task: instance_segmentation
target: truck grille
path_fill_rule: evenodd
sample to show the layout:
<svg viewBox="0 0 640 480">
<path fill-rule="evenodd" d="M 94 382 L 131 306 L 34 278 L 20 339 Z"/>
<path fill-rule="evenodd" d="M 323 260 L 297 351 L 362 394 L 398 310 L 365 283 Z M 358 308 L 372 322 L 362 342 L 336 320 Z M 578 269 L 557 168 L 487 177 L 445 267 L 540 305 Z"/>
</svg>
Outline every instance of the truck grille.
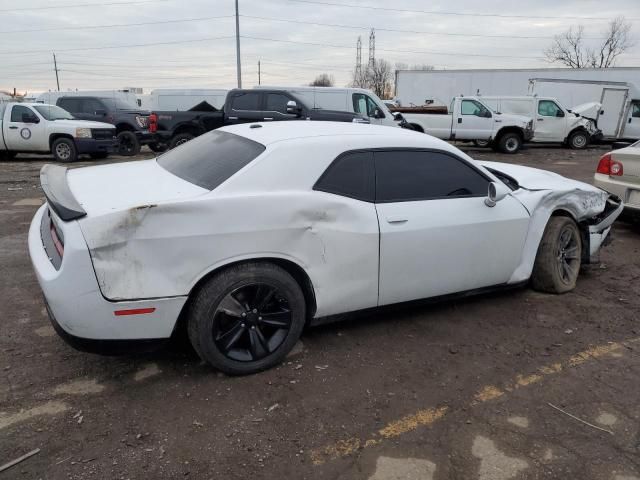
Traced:
<svg viewBox="0 0 640 480">
<path fill-rule="evenodd" d="M 114 138 L 115 136 L 115 129 L 91 129 L 92 134 L 92 138 L 98 140 L 110 140 Z"/>
</svg>

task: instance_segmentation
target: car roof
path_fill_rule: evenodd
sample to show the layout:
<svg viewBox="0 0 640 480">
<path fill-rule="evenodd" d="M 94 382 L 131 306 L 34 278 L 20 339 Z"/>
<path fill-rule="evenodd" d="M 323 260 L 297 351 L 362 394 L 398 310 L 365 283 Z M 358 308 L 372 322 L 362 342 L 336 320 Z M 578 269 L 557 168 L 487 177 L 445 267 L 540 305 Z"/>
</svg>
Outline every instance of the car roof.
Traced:
<svg viewBox="0 0 640 480">
<path fill-rule="evenodd" d="M 372 148 L 393 147 L 436 148 L 441 150 L 458 151 L 454 147 L 443 141 L 422 133 L 397 127 L 345 122 L 313 121 L 292 121 L 248 123 L 224 127 L 219 130 L 242 136 L 267 146 L 271 144 L 305 138 L 327 137 L 327 141 L 338 141 L 343 140 L 345 144 L 364 143 Z"/>
</svg>

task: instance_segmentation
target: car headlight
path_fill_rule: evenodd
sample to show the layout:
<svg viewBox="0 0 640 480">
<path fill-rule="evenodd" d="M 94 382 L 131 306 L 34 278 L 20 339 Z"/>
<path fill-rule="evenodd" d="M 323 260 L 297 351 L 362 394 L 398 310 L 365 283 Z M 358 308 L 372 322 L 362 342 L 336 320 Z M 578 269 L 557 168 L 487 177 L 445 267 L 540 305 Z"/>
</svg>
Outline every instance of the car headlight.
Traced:
<svg viewBox="0 0 640 480">
<path fill-rule="evenodd" d="M 91 138 L 92 136 L 91 129 L 89 128 L 76 128 L 75 137 L 78 138 Z"/>
</svg>

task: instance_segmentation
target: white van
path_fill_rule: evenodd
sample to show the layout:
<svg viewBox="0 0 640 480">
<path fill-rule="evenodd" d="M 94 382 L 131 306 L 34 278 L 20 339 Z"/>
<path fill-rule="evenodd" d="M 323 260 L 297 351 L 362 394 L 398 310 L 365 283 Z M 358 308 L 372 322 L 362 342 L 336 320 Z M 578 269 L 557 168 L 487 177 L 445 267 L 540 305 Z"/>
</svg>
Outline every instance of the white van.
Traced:
<svg viewBox="0 0 640 480">
<path fill-rule="evenodd" d="M 310 107 L 322 109 L 344 111 L 356 113 L 369 118 L 371 124 L 399 127 L 399 123 L 382 100 L 370 90 L 357 88 L 323 87 L 277 87 L 260 85 L 253 88 L 263 88 L 287 91 L 298 97 Z"/>
<path fill-rule="evenodd" d="M 539 143 L 561 143 L 573 149 L 581 149 L 587 147 L 593 137 L 600 133 L 593 119 L 581 116 L 582 111 L 579 106 L 574 110 L 567 109 L 554 97 L 534 96 L 484 96 L 478 97 L 494 111 L 510 114 L 523 115 L 533 119 L 533 137 L 530 142 Z"/>
<path fill-rule="evenodd" d="M 119 100 L 131 106 L 132 110 L 140 106 L 137 101 L 137 96 L 134 92 L 127 90 L 89 90 L 79 91 L 50 91 L 40 94 L 36 99 L 36 103 L 42 103 L 56 105 L 57 100 L 61 97 L 80 96 L 95 96 L 103 98 L 111 98 Z"/>
<path fill-rule="evenodd" d="M 150 93 L 147 105 L 149 110 L 174 111 L 187 111 L 200 103 L 205 102 L 220 110 L 223 108 L 228 90 L 224 89 L 154 89 Z"/>
</svg>

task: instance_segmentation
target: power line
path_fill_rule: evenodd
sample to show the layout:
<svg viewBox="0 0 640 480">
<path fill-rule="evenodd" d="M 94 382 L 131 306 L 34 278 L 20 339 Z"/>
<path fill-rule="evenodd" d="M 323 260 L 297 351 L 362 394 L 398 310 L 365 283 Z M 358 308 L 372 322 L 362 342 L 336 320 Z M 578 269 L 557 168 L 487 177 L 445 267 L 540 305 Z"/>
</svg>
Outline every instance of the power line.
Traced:
<svg viewBox="0 0 640 480">
<path fill-rule="evenodd" d="M 522 39 L 552 39 L 556 37 L 552 36 L 534 36 L 512 35 L 498 35 L 476 34 L 426 31 L 417 30 L 395 29 L 375 26 L 375 30 L 399 33 L 409 33 L 429 35 L 444 36 L 474 37 L 483 38 L 496 38 L 501 39 L 505 38 Z M 365 30 L 369 30 L 371 26 L 360 26 L 340 24 L 335 24 L 286 19 L 265 17 L 246 15 L 241 15 L 242 17 L 261 20 L 310 25 L 323 26 L 339 28 Z M 604 37 L 583 37 L 586 39 L 600 39 Z"/>
<path fill-rule="evenodd" d="M 10 30 L 0 31 L 0 34 L 7 34 L 22 33 L 39 32 L 62 31 L 76 30 L 99 29 L 140 26 L 167 24 L 193 22 L 227 18 L 233 17 L 233 15 L 227 15 L 223 16 L 217 16 L 193 18 L 176 20 L 155 21 L 135 23 L 123 24 L 97 25 L 87 26 L 66 27 L 52 28 L 27 29 L 23 30 Z"/>
<path fill-rule="evenodd" d="M 605 17 L 566 16 L 545 16 L 523 15 L 509 15 L 499 14 L 477 13 L 470 13 L 443 11 L 436 11 L 391 8 L 385 7 L 381 7 L 366 5 L 360 5 L 326 2 L 314 0 L 289 0 L 287 1 L 298 3 L 331 6 L 389 11 L 407 13 L 418 13 L 434 15 L 468 16 L 473 17 L 487 17 L 510 18 L 530 19 L 579 20 L 596 20 L 601 21 L 610 19 Z M 629 20 L 638 20 L 640 17 L 625 17 Z"/>
<path fill-rule="evenodd" d="M 220 37 L 211 37 L 196 39 L 176 41 L 156 42 L 140 44 L 117 45 L 111 46 L 89 47 L 80 47 L 64 49 L 56 49 L 56 52 L 84 51 L 93 50 L 128 48 L 153 46 L 164 45 L 182 44 L 207 41 L 222 40 L 236 37 L 233 36 L 224 36 Z M 46 50 L 17 51 L 9 52 L 0 52 L 0 55 L 33 54 L 46 52 L 50 53 L 51 49 Z"/>
<path fill-rule="evenodd" d="M 118 2 L 77 4 L 48 6 L 17 8 L 13 9 L 0 9 L 0 13 L 4 13 L 28 11 L 46 10 L 64 8 L 96 7 L 97 6 L 101 7 L 108 6 L 127 6 L 137 4 L 155 3 L 171 1 L 173 0 L 133 0 L 135 1 Z"/>
<path fill-rule="evenodd" d="M 378 48 L 379 51 L 393 52 L 398 53 L 410 53 L 438 55 L 468 57 L 508 58 L 517 59 L 543 59 L 543 57 L 523 56 L 496 55 L 486 54 L 477 54 L 453 52 L 420 51 L 416 50 L 402 50 Z M 248 36 L 243 35 L 242 38 L 257 40 L 308 45 L 334 48 L 349 49 L 353 49 L 353 46 L 328 44 L 278 39 Z"/>
</svg>

